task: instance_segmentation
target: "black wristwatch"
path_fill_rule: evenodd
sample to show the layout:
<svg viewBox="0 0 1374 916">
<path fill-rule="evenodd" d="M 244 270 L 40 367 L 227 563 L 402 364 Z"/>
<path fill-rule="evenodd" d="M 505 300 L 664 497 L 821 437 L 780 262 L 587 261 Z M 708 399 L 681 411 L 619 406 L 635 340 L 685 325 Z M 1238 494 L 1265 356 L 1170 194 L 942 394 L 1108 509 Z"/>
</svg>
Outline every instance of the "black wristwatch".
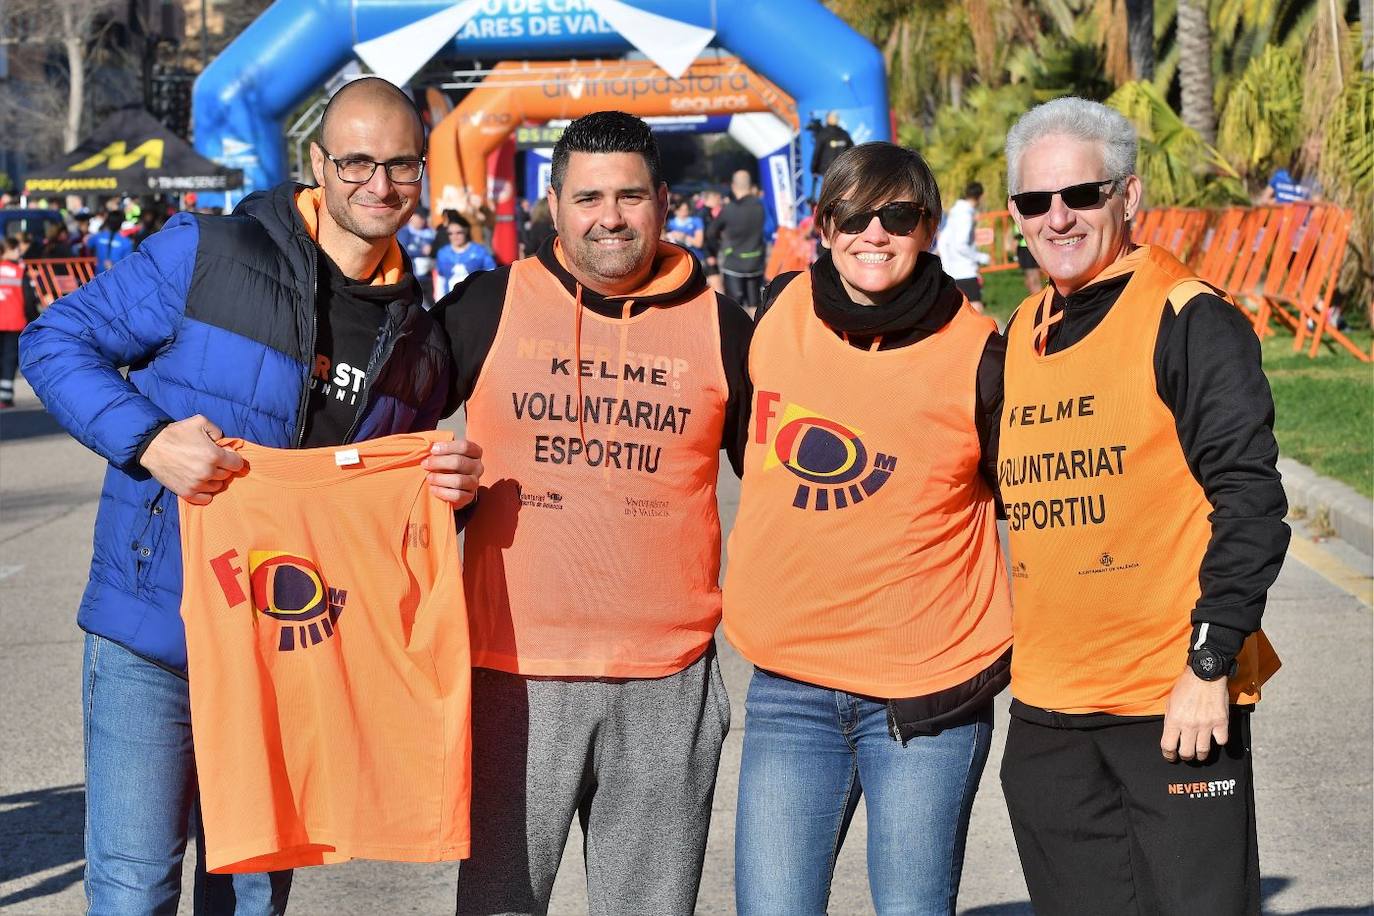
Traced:
<svg viewBox="0 0 1374 916">
<path fill-rule="evenodd" d="M 1235 674 L 1237 666 L 1235 658 L 1225 655 L 1212 648 L 1204 646 L 1193 650 L 1189 653 L 1188 662 L 1191 669 L 1196 676 L 1202 680 L 1211 682 L 1224 677 L 1229 677 Z"/>
</svg>

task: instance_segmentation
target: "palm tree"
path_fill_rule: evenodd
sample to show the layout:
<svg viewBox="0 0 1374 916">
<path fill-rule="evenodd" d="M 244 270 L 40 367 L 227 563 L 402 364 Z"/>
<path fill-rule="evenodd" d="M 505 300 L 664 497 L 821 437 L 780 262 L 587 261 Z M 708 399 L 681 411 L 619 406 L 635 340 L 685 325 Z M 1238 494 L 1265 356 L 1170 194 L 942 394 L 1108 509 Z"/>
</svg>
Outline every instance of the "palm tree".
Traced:
<svg viewBox="0 0 1374 916">
<path fill-rule="evenodd" d="M 1320 170 L 1328 197 L 1351 209 L 1355 220 L 1348 243 L 1349 248 L 1340 285 L 1349 295 L 1349 302 L 1370 304 L 1370 321 L 1374 324 L 1374 73 L 1352 69 L 1349 78 L 1325 126 Z"/>
<path fill-rule="evenodd" d="M 1211 144 L 1204 142 L 1196 130 L 1183 122 L 1156 87 L 1144 80 L 1122 85 L 1105 103 L 1120 111 L 1135 124 L 1139 133 L 1140 145 L 1137 169 L 1144 185 L 1147 206 L 1216 206 L 1249 201 L 1238 174 Z"/>
<path fill-rule="evenodd" d="M 923 132 L 912 126 L 902 130 L 902 143 L 920 151 L 927 158 L 947 201 L 953 202 L 969 181 L 977 181 L 983 184 L 987 201 L 1000 201 L 1006 199 L 1004 148 L 1006 133 L 1017 118 L 1036 102 L 1034 91 L 1027 83 L 1006 83 L 997 87 L 974 85 L 965 92 L 963 106 L 956 109 L 951 105 L 941 109 L 931 129 Z"/>
<path fill-rule="evenodd" d="M 1154 0 L 1126 0 L 1125 7 L 1127 21 L 1129 50 L 1134 80 L 1152 80 L 1155 69 L 1154 27 Z"/>
<path fill-rule="evenodd" d="M 1235 168 L 1249 179 L 1252 186 L 1265 180 L 1274 169 L 1289 166 L 1303 139 L 1301 134 L 1304 94 L 1299 62 L 1293 55 L 1276 45 L 1268 45 L 1259 55 L 1252 58 L 1239 79 L 1234 81 L 1226 97 L 1218 133 L 1218 149 Z"/>
<path fill-rule="evenodd" d="M 1363 25 L 1363 33 L 1362 40 L 1363 44 L 1362 67 L 1365 73 L 1374 73 L 1374 0 L 1360 0 L 1360 14 Z"/>
<path fill-rule="evenodd" d="M 975 51 L 963 5 L 955 0 L 941 0 L 916 6 L 905 0 L 827 0 L 827 6 L 857 31 L 882 49 L 889 78 L 890 102 L 900 121 L 929 120 L 942 105 L 951 101 L 957 108 L 964 84 L 975 69 Z"/>
<path fill-rule="evenodd" d="M 1179 51 L 1179 72 L 1181 95 L 1181 116 L 1184 124 L 1193 129 L 1209 146 L 1215 144 L 1217 122 L 1214 105 L 1213 91 L 1211 35 L 1206 0 L 1178 0 L 1177 19 L 1177 40 Z"/>
</svg>

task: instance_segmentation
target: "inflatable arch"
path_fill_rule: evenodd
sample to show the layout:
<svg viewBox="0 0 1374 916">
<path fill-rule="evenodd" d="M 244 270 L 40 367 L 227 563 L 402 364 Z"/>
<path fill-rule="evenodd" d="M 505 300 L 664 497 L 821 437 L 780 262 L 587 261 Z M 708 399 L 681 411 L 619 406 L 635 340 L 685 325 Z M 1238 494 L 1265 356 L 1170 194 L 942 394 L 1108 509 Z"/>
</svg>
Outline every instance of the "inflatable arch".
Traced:
<svg viewBox="0 0 1374 916">
<path fill-rule="evenodd" d="M 745 112 L 734 115 L 682 115 L 666 116 L 644 115 L 644 119 L 655 133 L 728 134 L 758 159 L 758 172 L 766 206 L 779 225 L 793 225 L 799 217 L 796 196 L 793 142 L 797 137 L 787 122 L 768 112 Z M 560 119 L 541 127 L 516 128 L 517 149 L 524 152 L 525 197 L 533 201 L 544 194 L 551 176 L 552 145 L 566 122 Z"/>
<path fill-rule="evenodd" d="M 763 118 L 728 125 L 767 168 L 767 157 L 788 146 L 799 128 L 795 102 L 770 81 L 753 72 L 735 57 L 697 60 L 676 80 L 647 59 L 606 63 L 571 62 L 503 62 L 435 126 L 429 141 L 429 167 L 432 211 L 459 206 L 470 195 L 488 195 L 488 159 L 522 123 L 572 119 L 594 111 L 613 108 L 644 116 L 758 113 Z M 761 169 L 761 180 L 769 174 Z"/>
<path fill-rule="evenodd" d="M 834 109 L 857 142 L 890 137 L 885 70 L 880 52 L 815 0 L 378 0 L 277 0 L 204 71 L 195 84 L 193 103 L 196 148 L 204 155 L 245 173 L 245 193 L 270 186 L 288 177 L 282 122 L 291 110 L 355 55 L 379 75 L 403 85 L 435 55 L 489 60 L 613 56 L 639 51 L 674 78 L 680 77 L 707 46 L 723 47 L 793 98 L 802 122 Z M 801 133 L 802 161 L 810 161 L 811 135 Z"/>
</svg>

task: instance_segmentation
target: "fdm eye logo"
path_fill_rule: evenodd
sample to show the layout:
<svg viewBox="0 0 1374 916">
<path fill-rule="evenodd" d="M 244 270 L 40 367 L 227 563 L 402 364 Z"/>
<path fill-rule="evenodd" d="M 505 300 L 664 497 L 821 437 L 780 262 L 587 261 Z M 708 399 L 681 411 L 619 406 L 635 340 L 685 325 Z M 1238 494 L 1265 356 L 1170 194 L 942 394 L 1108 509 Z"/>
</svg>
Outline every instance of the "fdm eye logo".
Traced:
<svg viewBox="0 0 1374 916">
<path fill-rule="evenodd" d="M 252 605 L 255 612 L 278 622 L 278 652 L 311 648 L 333 637 L 347 597 L 347 590 L 328 588 L 315 562 L 294 554 L 278 551 L 249 550 L 248 562 Z M 248 600 L 237 578 L 244 571 L 233 563 L 239 555 L 236 550 L 231 550 L 209 562 L 231 609 Z"/>
<path fill-rule="evenodd" d="M 897 458 L 878 452 L 871 453 L 863 440 L 861 431 L 841 422 L 791 403 L 786 404 L 779 418 L 776 406 L 782 400 L 779 393 L 760 390 L 756 395 L 755 414 L 755 442 L 768 446 L 763 465 L 764 472 L 783 467 L 801 480 L 793 500 L 794 508 L 815 511 L 843 510 L 875 495 L 896 471 Z"/>
</svg>

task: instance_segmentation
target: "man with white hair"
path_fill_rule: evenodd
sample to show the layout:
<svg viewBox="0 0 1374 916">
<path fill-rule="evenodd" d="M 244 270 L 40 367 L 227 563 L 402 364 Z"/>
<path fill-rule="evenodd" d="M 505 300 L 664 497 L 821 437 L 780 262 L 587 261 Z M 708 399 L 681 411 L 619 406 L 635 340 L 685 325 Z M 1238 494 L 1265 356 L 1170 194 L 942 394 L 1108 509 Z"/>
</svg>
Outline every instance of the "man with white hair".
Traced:
<svg viewBox="0 0 1374 916">
<path fill-rule="evenodd" d="M 1001 778 L 1032 903 L 1038 913 L 1258 913 L 1260 894 L 1248 716 L 1277 660 L 1259 628 L 1267 591 L 1279 571 L 1289 538 L 1272 429 L 1273 405 L 1255 336 L 1241 311 L 1162 248 L 1132 245 L 1129 228 L 1142 200 L 1135 129 L 1118 112 L 1093 102 L 1065 97 L 1024 114 L 1007 136 L 1009 208 L 1051 285 L 1024 301 L 1008 325 L 999 482 L 1009 522 L 1014 592 L 1013 703 Z"/>
</svg>

